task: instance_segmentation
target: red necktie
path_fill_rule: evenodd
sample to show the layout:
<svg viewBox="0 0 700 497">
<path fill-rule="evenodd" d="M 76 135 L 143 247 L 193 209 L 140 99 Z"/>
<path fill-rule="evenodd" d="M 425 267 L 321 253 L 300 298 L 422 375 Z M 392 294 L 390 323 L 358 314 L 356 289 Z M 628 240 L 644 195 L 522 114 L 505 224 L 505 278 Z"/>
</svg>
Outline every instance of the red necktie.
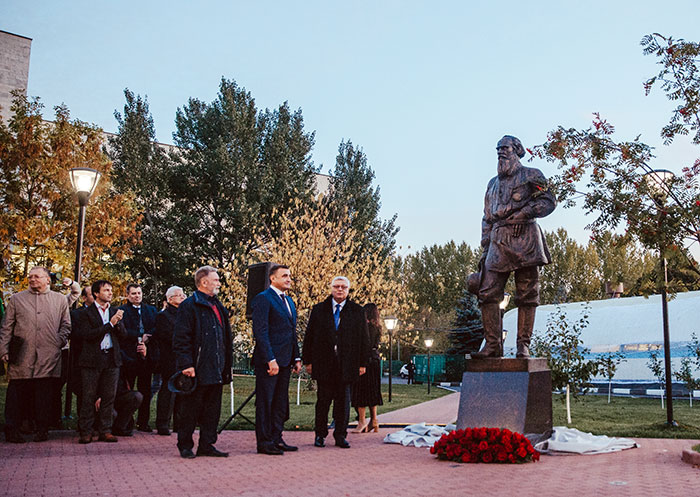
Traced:
<svg viewBox="0 0 700 497">
<path fill-rule="evenodd" d="M 213 310 L 221 326 L 223 327 L 223 323 L 222 318 L 216 305 L 217 304 L 211 304 Z"/>
</svg>

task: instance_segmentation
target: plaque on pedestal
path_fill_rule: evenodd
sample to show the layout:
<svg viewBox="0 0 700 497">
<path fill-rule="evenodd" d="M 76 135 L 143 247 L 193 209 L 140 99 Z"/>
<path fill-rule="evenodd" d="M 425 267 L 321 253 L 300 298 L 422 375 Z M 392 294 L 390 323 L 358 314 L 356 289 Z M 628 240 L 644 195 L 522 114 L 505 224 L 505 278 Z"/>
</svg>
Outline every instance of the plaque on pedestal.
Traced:
<svg viewBox="0 0 700 497">
<path fill-rule="evenodd" d="M 551 371 L 548 369 L 546 359 L 497 359 L 466 360 L 466 370 L 463 375 L 457 425 L 457 429 L 472 427 L 491 427 L 504 428 L 524 434 L 541 434 L 552 430 L 552 402 Z"/>
</svg>

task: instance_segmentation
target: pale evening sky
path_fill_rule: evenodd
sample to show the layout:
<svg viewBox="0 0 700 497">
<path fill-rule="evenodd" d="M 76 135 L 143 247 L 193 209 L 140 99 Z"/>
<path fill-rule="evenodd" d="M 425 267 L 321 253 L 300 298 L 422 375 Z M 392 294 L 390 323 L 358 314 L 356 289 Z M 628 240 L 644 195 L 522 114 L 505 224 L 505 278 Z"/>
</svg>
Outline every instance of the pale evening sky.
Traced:
<svg viewBox="0 0 700 497">
<path fill-rule="evenodd" d="M 33 38 L 28 93 L 43 98 L 49 119 L 51 107 L 65 101 L 73 116 L 115 132 L 114 110 L 123 108 L 123 88 L 148 97 L 159 141 L 172 143 L 175 111 L 191 97 L 212 101 L 221 77 L 231 78 L 251 92 L 259 108 L 274 107 L 285 101 L 303 111 L 307 131 L 316 130 L 313 160 L 326 174 L 333 165 L 339 142 L 347 138 L 363 148 L 381 189 L 383 218 L 398 213 L 400 253 L 451 240 L 478 245 L 485 186 L 496 170 L 495 144 L 504 133 L 518 136 L 527 147 L 544 142 L 547 132 L 557 126 L 585 128 L 595 111 L 616 125 L 620 138 L 640 138 L 658 149 L 654 166 L 678 172 L 699 154 L 686 141 L 664 148 L 658 134 L 674 106 L 657 90 L 646 98 L 641 83 L 658 71 L 654 58 L 642 54 L 639 42 L 643 35 L 654 32 L 699 42 L 700 1 L 678 1 L 668 4 L 656 1 L 514 1 L 492 2 L 458 1 L 257 1 L 64 1 L 4 0 L 0 5 L 0 29 Z M 583 211 L 560 209 L 540 223 L 548 231 L 564 225 L 581 243 L 587 241 Z M 531 162 L 548 176 L 555 172 L 554 164 Z"/>
</svg>

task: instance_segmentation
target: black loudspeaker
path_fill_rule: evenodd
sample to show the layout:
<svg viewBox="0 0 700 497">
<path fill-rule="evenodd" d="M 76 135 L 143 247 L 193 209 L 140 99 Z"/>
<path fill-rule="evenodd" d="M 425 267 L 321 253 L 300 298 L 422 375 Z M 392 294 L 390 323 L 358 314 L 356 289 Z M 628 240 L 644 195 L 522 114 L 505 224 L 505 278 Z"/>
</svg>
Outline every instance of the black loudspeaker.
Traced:
<svg viewBox="0 0 700 497">
<path fill-rule="evenodd" d="M 255 296 L 267 289 L 270 285 L 269 275 L 274 263 L 270 262 L 264 262 L 251 265 L 248 268 L 248 281 L 247 290 L 246 313 L 247 320 L 252 318 L 252 310 L 251 303 Z"/>
</svg>

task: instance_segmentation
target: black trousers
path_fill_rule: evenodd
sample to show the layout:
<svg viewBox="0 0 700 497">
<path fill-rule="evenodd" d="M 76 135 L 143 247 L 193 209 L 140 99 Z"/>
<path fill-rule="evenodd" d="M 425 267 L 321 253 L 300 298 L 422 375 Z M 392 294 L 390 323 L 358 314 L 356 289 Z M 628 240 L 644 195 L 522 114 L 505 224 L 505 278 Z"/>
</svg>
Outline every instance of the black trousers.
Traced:
<svg viewBox="0 0 700 497">
<path fill-rule="evenodd" d="M 200 432 L 198 450 L 208 451 L 217 441 L 217 428 L 221 410 L 222 390 L 223 386 L 219 384 L 213 385 L 198 385 L 194 392 L 188 395 L 178 395 L 179 413 L 178 441 L 177 446 L 179 450 L 190 449 L 194 448 L 193 434 L 198 421 L 199 422 Z"/>
<path fill-rule="evenodd" d="M 174 372 L 166 371 L 161 372 L 162 380 L 158 393 L 156 407 L 156 428 L 159 430 L 169 430 L 170 420 L 173 417 L 176 394 L 170 391 L 168 387 L 168 381 Z"/>
<path fill-rule="evenodd" d="M 94 427 L 100 435 L 110 432 L 113 420 L 113 409 L 119 375 L 119 369 L 115 364 L 111 352 L 102 355 L 102 364 L 97 367 L 81 367 L 82 391 L 78 425 L 78 429 L 81 435 L 91 435 Z M 101 398 L 100 410 L 95 424 L 95 402 L 97 398 Z"/>
<path fill-rule="evenodd" d="M 138 426 L 145 426 L 149 424 L 151 396 L 152 374 L 152 369 L 150 364 L 144 359 L 139 359 L 136 364 L 130 364 L 124 371 L 125 378 L 132 390 L 137 390 L 143 395 L 143 401 L 138 409 L 137 422 Z"/>
<path fill-rule="evenodd" d="M 70 366 L 69 363 L 69 353 L 68 349 L 61 350 L 61 377 L 53 379 L 54 389 L 52 400 L 52 407 L 49 421 L 50 425 L 58 427 L 62 425 L 61 421 L 63 408 L 62 397 L 62 391 L 63 385 L 67 384 L 69 379 Z"/>
<path fill-rule="evenodd" d="M 114 410 L 116 413 L 113 424 L 114 429 L 123 433 L 131 431 L 133 428 L 133 415 L 142 403 L 143 397 L 140 392 L 128 391 L 117 396 L 114 401 Z"/>
<path fill-rule="evenodd" d="M 341 381 L 339 373 L 334 380 L 318 380 L 317 400 L 315 408 L 315 434 L 325 438 L 328 434 L 328 414 L 331 403 L 333 403 L 333 418 L 335 425 L 333 436 L 337 440 L 347 438 L 347 427 L 349 422 L 349 418 L 351 394 L 351 384 Z"/>
<path fill-rule="evenodd" d="M 256 384 L 256 436 L 257 446 L 261 447 L 273 443 L 278 443 L 282 441 L 282 433 L 285 423 L 289 418 L 289 396 L 288 391 L 292 365 L 284 367 L 280 367 L 278 375 L 270 376 L 267 372 L 267 367 L 255 366 Z"/>
<path fill-rule="evenodd" d="M 6 392 L 5 407 L 5 430 L 18 430 L 22 421 L 25 417 L 26 408 L 33 412 L 37 431 L 42 434 L 47 432 L 52 402 L 53 390 L 56 378 L 38 378 L 34 379 L 10 379 Z"/>
</svg>

